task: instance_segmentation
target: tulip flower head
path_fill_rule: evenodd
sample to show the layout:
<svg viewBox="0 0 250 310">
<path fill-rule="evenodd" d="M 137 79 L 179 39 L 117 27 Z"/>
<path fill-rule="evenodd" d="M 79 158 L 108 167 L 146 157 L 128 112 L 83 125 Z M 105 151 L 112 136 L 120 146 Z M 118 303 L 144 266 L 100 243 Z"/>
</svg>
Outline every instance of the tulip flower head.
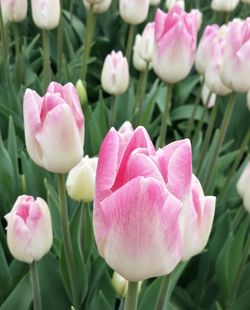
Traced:
<svg viewBox="0 0 250 310">
<path fill-rule="evenodd" d="M 23 21 L 26 18 L 27 14 L 28 4 L 27 0 L 2 0 L 0 1 L 1 5 L 1 10 L 4 23 L 10 22 L 14 22 L 15 23 Z"/>
<path fill-rule="evenodd" d="M 243 200 L 243 204 L 248 213 L 249 211 L 250 213 L 250 193 L 249 189 L 250 179 L 250 160 L 243 171 L 242 175 L 241 175 L 237 184 L 237 190 L 239 194 L 242 198 Z"/>
<path fill-rule="evenodd" d="M 184 11 L 185 7 L 185 1 L 183 0 L 166 0 L 166 6 L 168 10 L 172 9 L 172 7 L 176 6 L 174 5 L 179 5 Z"/>
<path fill-rule="evenodd" d="M 186 13 L 180 6 L 176 5 L 167 13 L 165 13 L 159 9 L 157 10 L 155 18 L 155 50 L 153 60 L 153 67 L 157 75 L 164 81 L 170 83 L 175 83 L 180 81 L 188 75 L 192 67 L 194 61 L 196 49 L 197 34 L 200 22 L 200 14 L 197 10 L 193 10 L 189 13 Z"/>
<path fill-rule="evenodd" d="M 117 52 L 112 51 L 111 54 L 107 55 L 107 56 L 104 63 L 101 75 L 101 80 L 102 88 L 108 93 L 114 95 L 119 95 L 123 93 L 127 90 L 129 83 L 129 74 L 128 63 L 126 57 L 124 57 L 121 51 Z"/>
<path fill-rule="evenodd" d="M 218 96 L 214 93 L 211 93 L 207 86 L 206 85 L 205 83 L 202 88 L 202 91 L 201 96 L 202 102 L 204 106 L 208 105 L 208 109 L 209 108 L 215 107 L 214 106 L 216 102 L 216 98 Z"/>
<path fill-rule="evenodd" d="M 92 4 L 92 11 L 96 14 L 101 14 L 107 11 L 109 8 L 111 4 L 112 0 L 93 0 L 95 1 L 89 0 L 83 0 L 83 2 L 86 8 L 89 10 Z"/>
<path fill-rule="evenodd" d="M 53 239 L 52 232 L 51 218 L 48 206 L 44 200 L 40 198 L 35 199 L 30 196 L 19 196 L 10 212 L 5 217 L 7 221 L 7 241 L 10 252 L 17 260 L 28 263 L 40 260 L 51 248 Z"/>
<path fill-rule="evenodd" d="M 32 15 L 35 25 L 39 28 L 47 30 L 51 30 L 55 28 L 59 25 L 60 19 L 60 0 L 31 0 Z"/>
<path fill-rule="evenodd" d="M 125 22 L 130 24 L 135 25 L 139 24 L 146 20 L 148 13 L 150 4 L 150 0 L 119 0 L 119 8 L 120 14 L 122 18 Z"/>
<path fill-rule="evenodd" d="M 249 77 L 250 67 L 250 56 L 249 58 L 250 50 L 250 17 L 245 20 L 236 19 L 228 24 L 228 30 L 225 42 L 224 54 L 223 57 L 220 70 L 220 76 L 222 81 L 227 87 L 236 92 L 248 92 L 250 89 L 250 81 Z"/>
<path fill-rule="evenodd" d="M 23 108 L 24 122 L 25 140 L 28 153 L 34 162 L 40 166 L 54 173 L 66 173 L 80 161 L 83 155 L 84 129 L 84 117 L 82 112 L 80 102 L 75 87 L 70 83 L 63 86 L 58 83 L 52 82 L 49 86 L 45 95 L 41 98 L 34 90 L 27 89 L 24 96 Z"/>
<path fill-rule="evenodd" d="M 212 4 L 211 5 L 213 10 L 218 11 L 226 12 L 230 12 L 234 10 L 240 1 L 241 0 L 212 0 Z"/>
<path fill-rule="evenodd" d="M 211 230 L 215 206 L 215 197 L 205 197 L 200 184 L 196 177 L 192 173 L 192 163 L 191 146 L 189 140 L 176 141 L 163 148 L 156 151 L 144 127 L 138 127 L 133 133 L 129 140 L 125 141 L 123 136 L 114 129 L 111 129 L 104 140 L 100 150 L 97 171 L 93 221 L 95 237 L 100 254 L 112 268 L 126 279 L 132 281 L 138 281 L 157 276 L 165 275 L 171 272 L 181 260 L 185 260 L 198 253 L 204 248 Z"/>
<path fill-rule="evenodd" d="M 98 159 L 97 157 L 91 158 L 85 156 L 75 167 L 71 169 L 67 177 L 66 186 L 68 194 L 72 199 L 78 201 L 91 202 L 94 198 L 95 186 L 96 170 Z"/>
</svg>

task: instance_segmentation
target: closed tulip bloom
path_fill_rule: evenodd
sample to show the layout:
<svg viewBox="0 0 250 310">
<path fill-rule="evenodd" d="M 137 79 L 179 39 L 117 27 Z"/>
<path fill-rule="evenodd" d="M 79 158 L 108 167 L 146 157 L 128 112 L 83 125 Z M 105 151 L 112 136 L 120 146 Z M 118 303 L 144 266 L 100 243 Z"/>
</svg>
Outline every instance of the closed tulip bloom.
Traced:
<svg viewBox="0 0 250 310">
<path fill-rule="evenodd" d="M 67 177 L 66 186 L 68 194 L 73 200 L 79 201 L 90 202 L 94 200 L 95 184 L 96 170 L 98 159 L 97 157 L 91 158 L 85 156 L 75 167 L 71 169 Z"/>
<path fill-rule="evenodd" d="M 49 86 L 45 95 L 41 98 L 34 90 L 27 89 L 24 96 L 23 108 L 25 139 L 28 153 L 35 163 L 44 168 L 52 172 L 59 173 L 66 173 L 78 163 L 83 156 L 84 126 L 84 118 L 75 87 L 70 83 L 63 86 L 53 81 Z"/>
<path fill-rule="evenodd" d="M 218 96 L 214 93 L 213 92 L 210 96 L 210 91 L 206 85 L 205 83 L 202 88 L 202 91 L 201 96 L 202 102 L 204 106 L 208 105 L 208 109 L 209 108 L 215 107 L 214 106 L 216 102 L 216 98 Z"/>
<path fill-rule="evenodd" d="M 60 0 L 31 0 L 32 15 L 33 19 L 34 22 L 36 26 L 42 29 L 49 30 L 56 28 L 59 24 L 60 20 Z"/>
<path fill-rule="evenodd" d="M 109 8 L 111 4 L 112 0 L 108 0 L 94 1 L 92 2 L 88 0 L 83 0 L 83 2 L 86 8 L 89 9 L 92 4 L 92 11 L 96 14 L 100 14 L 106 12 Z"/>
<path fill-rule="evenodd" d="M 224 53 L 220 70 L 221 79 L 224 84 L 229 88 L 236 92 L 248 92 L 250 89 L 250 81 L 249 77 L 250 67 L 250 17 L 245 20 L 234 20 L 229 23 L 227 36 L 226 37 Z"/>
<path fill-rule="evenodd" d="M 129 72 L 128 63 L 126 57 L 124 57 L 121 51 L 117 52 L 117 53 L 113 51 L 108 55 L 107 56 L 104 63 L 101 75 L 101 80 L 102 88 L 108 93 L 114 95 L 119 95 L 123 93 L 127 90 L 129 83 Z"/>
<path fill-rule="evenodd" d="M 138 70 L 139 71 L 145 71 L 147 67 L 148 64 L 146 60 L 141 57 L 140 48 L 142 40 L 142 36 L 139 34 L 137 34 L 135 38 L 135 43 L 133 47 L 133 64 L 134 68 Z"/>
<path fill-rule="evenodd" d="M 154 45 L 154 22 L 150 22 L 149 24 L 148 22 L 144 29 L 142 35 L 142 40 L 140 46 L 140 53 L 141 57 L 149 63 L 151 63 L 153 59 Z"/>
<path fill-rule="evenodd" d="M 250 213 L 250 192 L 249 188 L 250 184 L 250 160 L 244 169 L 242 175 L 241 175 L 237 184 L 237 190 L 239 194 L 243 200 L 243 204 L 248 213 L 249 211 Z"/>
<path fill-rule="evenodd" d="M 27 14 L 28 5 L 27 0 L 1 0 L 1 7 L 2 15 L 4 23 L 11 22 L 15 22 L 15 23 L 23 21 L 26 18 Z"/>
<path fill-rule="evenodd" d="M 49 209 L 45 201 L 41 198 L 34 199 L 33 197 L 24 195 L 18 197 L 11 211 L 5 217 L 7 221 L 7 241 L 10 252 L 17 260 L 28 263 L 40 260 L 51 248 L 53 240 L 51 220 Z"/>
<path fill-rule="evenodd" d="M 150 4 L 149 0 L 119 0 L 119 8 L 120 14 L 123 20 L 128 23 L 134 25 L 140 24 L 141 23 L 147 19 Z"/>
<path fill-rule="evenodd" d="M 168 10 L 172 9 L 172 7 L 176 5 L 176 4 L 180 6 L 184 11 L 185 7 L 185 1 L 183 0 L 166 0 L 166 6 Z"/>
<path fill-rule="evenodd" d="M 200 15 L 197 10 L 193 10 L 189 13 L 186 13 L 180 6 L 176 5 L 167 14 L 159 9 L 157 10 L 155 20 L 155 50 L 153 60 L 153 67 L 157 75 L 164 81 L 170 83 L 175 83 L 180 81 L 188 75 L 192 67 L 195 58 L 197 35 L 200 19 Z"/>
<path fill-rule="evenodd" d="M 184 256 L 193 255 L 204 245 L 209 234 L 211 219 L 213 213 L 214 205 L 210 205 L 209 198 L 205 197 L 192 179 L 192 166 L 191 146 L 189 140 L 184 140 L 176 142 L 156 151 L 144 127 L 138 127 L 126 144 L 118 132 L 111 128 L 101 147 L 97 171 L 96 186 L 96 195 L 94 207 L 94 216 L 93 220 L 95 237 L 100 254 L 113 269 L 130 281 L 137 281 L 170 273 Z M 190 237 L 193 232 L 192 240 L 186 240 L 187 246 L 183 242 L 183 233 Z M 192 222 L 192 228 L 185 222 Z M 198 244 L 191 244 L 194 239 Z"/>
<path fill-rule="evenodd" d="M 150 5 L 155 6 L 160 4 L 161 0 L 150 0 Z"/>
<path fill-rule="evenodd" d="M 212 0 L 212 4 L 211 5 L 213 10 L 217 11 L 228 12 L 234 11 L 240 0 Z"/>
</svg>

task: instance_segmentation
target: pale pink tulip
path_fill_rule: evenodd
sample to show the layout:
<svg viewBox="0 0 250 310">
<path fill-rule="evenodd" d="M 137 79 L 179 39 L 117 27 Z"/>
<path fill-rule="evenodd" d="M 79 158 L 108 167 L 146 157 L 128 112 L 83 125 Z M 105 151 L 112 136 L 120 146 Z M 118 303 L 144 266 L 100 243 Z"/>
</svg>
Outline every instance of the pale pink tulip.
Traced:
<svg viewBox="0 0 250 310">
<path fill-rule="evenodd" d="M 213 10 L 218 11 L 226 12 L 230 12 L 234 10 L 240 1 L 241 0 L 212 0 L 212 1 L 211 5 Z"/>
<path fill-rule="evenodd" d="M 1 7 L 2 15 L 4 23 L 11 22 L 15 22 L 15 23 L 23 21 L 26 17 L 27 15 L 28 4 L 27 0 L 1 0 Z"/>
<path fill-rule="evenodd" d="M 7 241 L 10 252 L 17 260 L 28 263 L 40 260 L 50 249 L 53 241 L 51 219 L 49 209 L 45 201 L 41 198 L 34 199 L 33 197 L 24 195 L 18 197 L 11 211 L 5 217 L 8 223 L 7 230 Z"/>
<path fill-rule="evenodd" d="M 101 14 L 107 11 L 109 8 L 111 4 L 112 0 L 101 0 L 95 1 L 97 0 L 91 1 L 87 0 L 83 0 L 83 2 L 86 8 L 89 9 L 92 4 L 92 11 L 96 14 Z"/>
<path fill-rule="evenodd" d="M 250 17 L 245 20 L 236 20 L 236 19 L 229 23 L 228 28 L 228 32 L 226 38 L 224 53 L 220 70 L 222 82 L 229 88 L 236 92 L 248 92 L 250 89 L 250 81 L 249 77 L 250 67 Z"/>
<path fill-rule="evenodd" d="M 36 26 L 42 29 L 49 30 L 56 28 L 59 24 L 60 20 L 60 0 L 31 0 L 32 15 L 33 19 L 34 22 Z"/>
<path fill-rule="evenodd" d="M 249 188 L 250 184 L 250 160 L 244 169 L 242 175 L 241 175 L 237 184 L 237 190 L 240 196 L 241 196 L 243 200 L 243 204 L 248 213 L 249 211 L 250 213 L 250 192 Z"/>
<path fill-rule="evenodd" d="M 24 97 L 23 107 L 24 121 L 25 138 L 27 150 L 30 156 L 36 164 L 52 172 L 59 173 L 66 173 L 80 161 L 83 155 L 84 127 L 84 118 L 76 91 L 75 87 L 70 83 L 63 86 L 58 83 L 51 82 L 44 97 L 40 97 L 36 92 L 30 89 L 26 90 Z"/>
<path fill-rule="evenodd" d="M 173 270 L 181 259 L 187 259 L 202 250 L 206 243 L 211 229 L 215 201 L 213 197 L 204 197 L 198 181 L 192 174 L 192 158 L 190 140 L 184 140 L 176 142 L 156 151 L 144 127 L 138 127 L 126 144 L 123 139 L 114 129 L 110 130 L 101 147 L 98 164 L 96 183 L 96 195 L 94 207 L 94 231 L 99 253 L 113 269 L 130 281 L 136 281 L 167 274 Z M 188 224 L 192 222 L 192 227 Z"/>
<path fill-rule="evenodd" d="M 189 13 L 186 13 L 180 6 L 176 5 L 167 13 L 165 13 L 159 9 L 157 10 L 155 18 L 155 51 L 153 59 L 153 67 L 157 75 L 164 81 L 170 83 L 175 83 L 180 81 L 188 75 L 192 67 L 194 61 L 196 49 L 197 34 L 200 22 L 200 14 L 197 10 L 193 10 Z"/>
<path fill-rule="evenodd" d="M 150 0 L 119 0 L 119 8 L 120 14 L 123 20 L 128 23 L 134 25 L 139 24 L 146 20 L 148 13 L 150 4 Z"/>
<path fill-rule="evenodd" d="M 125 92 L 127 89 L 129 85 L 129 72 L 128 63 L 126 57 L 124 57 L 121 51 L 117 52 L 112 51 L 111 54 L 108 54 L 105 60 L 102 70 L 101 76 L 101 80 L 102 88 L 108 93 L 114 95 L 119 95 Z"/>
</svg>

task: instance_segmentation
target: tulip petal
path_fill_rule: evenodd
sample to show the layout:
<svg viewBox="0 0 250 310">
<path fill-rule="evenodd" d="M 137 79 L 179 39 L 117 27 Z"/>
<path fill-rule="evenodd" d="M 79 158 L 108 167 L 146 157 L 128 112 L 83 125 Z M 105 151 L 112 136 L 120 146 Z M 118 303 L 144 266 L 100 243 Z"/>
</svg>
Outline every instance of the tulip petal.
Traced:
<svg viewBox="0 0 250 310">
<path fill-rule="evenodd" d="M 161 182 L 152 178 L 147 178 L 139 177 L 129 182 L 106 199 L 101 204 L 102 220 L 95 218 L 94 223 L 94 228 L 99 251 L 111 267 L 128 280 L 135 281 L 141 280 L 155 276 L 160 276 L 170 273 L 178 263 L 182 255 L 182 239 L 178 223 L 178 219 L 182 206 L 181 202 L 172 195 Z"/>
</svg>

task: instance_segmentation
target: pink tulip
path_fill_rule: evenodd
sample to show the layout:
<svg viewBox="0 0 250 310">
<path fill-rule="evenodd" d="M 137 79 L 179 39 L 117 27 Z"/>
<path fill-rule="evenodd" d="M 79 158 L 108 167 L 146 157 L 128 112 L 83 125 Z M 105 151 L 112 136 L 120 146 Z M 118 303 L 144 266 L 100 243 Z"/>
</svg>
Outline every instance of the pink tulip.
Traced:
<svg viewBox="0 0 250 310">
<path fill-rule="evenodd" d="M 101 147 L 97 169 L 96 188 L 96 197 L 94 207 L 94 231 L 99 253 L 113 269 L 130 281 L 136 281 L 167 274 L 171 272 L 181 260 L 196 254 L 205 246 L 210 232 L 214 209 L 215 198 L 205 197 L 196 178 L 192 176 L 192 165 L 191 146 L 189 140 L 178 141 L 156 151 L 144 127 L 138 127 L 126 144 L 117 131 L 111 129 Z M 188 224 L 192 222 L 192 227 Z"/>
<path fill-rule="evenodd" d="M 61 12 L 60 4 L 60 0 L 31 0 L 32 15 L 33 19 L 34 22 L 36 26 L 42 29 L 49 30 L 56 28 L 59 24 L 60 20 L 60 10 Z"/>
<path fill-rule="evenodd" d="M 166 82 L 171 83 L 175 83 L 180 81 L 188 75 L 192 67 L 194 61 L 196 49 L 197 33 L 200 22 L 200 14 L 197 10 L 193 10 L 189 13 L 186 13 L 179 5 L 175 5 L 167 14 L 159 9 L 157 10 L 155 18 L 155 51 L 153 61 L 153 67 L 157 75 Z"/>
<path fill-rule="evenodd" d="M 123 20 L 128 23 L 131 24 L 136 25 L 141 23 L 147 19 L 150 4 L 150 0 L 119 0 L 119 8 L 120 14 Z"/>
<path fill-rule="evenodd" d="M 248 213 L 249 211 L 250 213 L 250 192 L 249 188 L 250 182 L 250 160 L 243 171 L 242 175 L 241 175 L 237 184 L 237 190 L 239 194 L 242 198 L 243 200 L 243 204 Z"/>
<path fill-rule="evenodd" d="M 1 0 L 0 3 L 1 3 L 1 7 L 2 15 L 4 23 L 11 22 L 20 22 L 24 20 L 26 18 L 27 14 L 28 4 L 27 0 Z"/>
<path fill-rule="evenodd" d="M 39 260 L 50 250 L 53 241 L 51 219 L 49 209 L 45 201 L 40 198 L 34 199 L 32 196 L 19 196 L 10 212 L 5 217 L 8 223 L 7 230 L 7 241 L 10 252 L 17 260 L 28 263 Z"/>
<path fill-rule="evenodd" d="M 236 92 L 248 92 L 250 89 L 250 81 L 249 77 L 250 67 L 250 17 L 245 20 L 236 20 L 236 19 L 229 23 L 228 27 L 228 31 L 225 44 L 225 50 L 220 70 L 222 82 L 229 88 Z"/>
<path fill-rule="evenodd" d="M 84 126 L 84 118 L 76 91 L 75 87 L 70 83 L 63 86 L 58 83 L 51 82 L 44 97 L 41 97 L 34 91 L 28 88 L 25 93 L 23 106 L 24 122 L 25 138 L 27 150 L 30 156 L 36 164 L 52 172 L 59 173 L 66 173 L 80 161 L 83 156 Z"/>
</svg>

